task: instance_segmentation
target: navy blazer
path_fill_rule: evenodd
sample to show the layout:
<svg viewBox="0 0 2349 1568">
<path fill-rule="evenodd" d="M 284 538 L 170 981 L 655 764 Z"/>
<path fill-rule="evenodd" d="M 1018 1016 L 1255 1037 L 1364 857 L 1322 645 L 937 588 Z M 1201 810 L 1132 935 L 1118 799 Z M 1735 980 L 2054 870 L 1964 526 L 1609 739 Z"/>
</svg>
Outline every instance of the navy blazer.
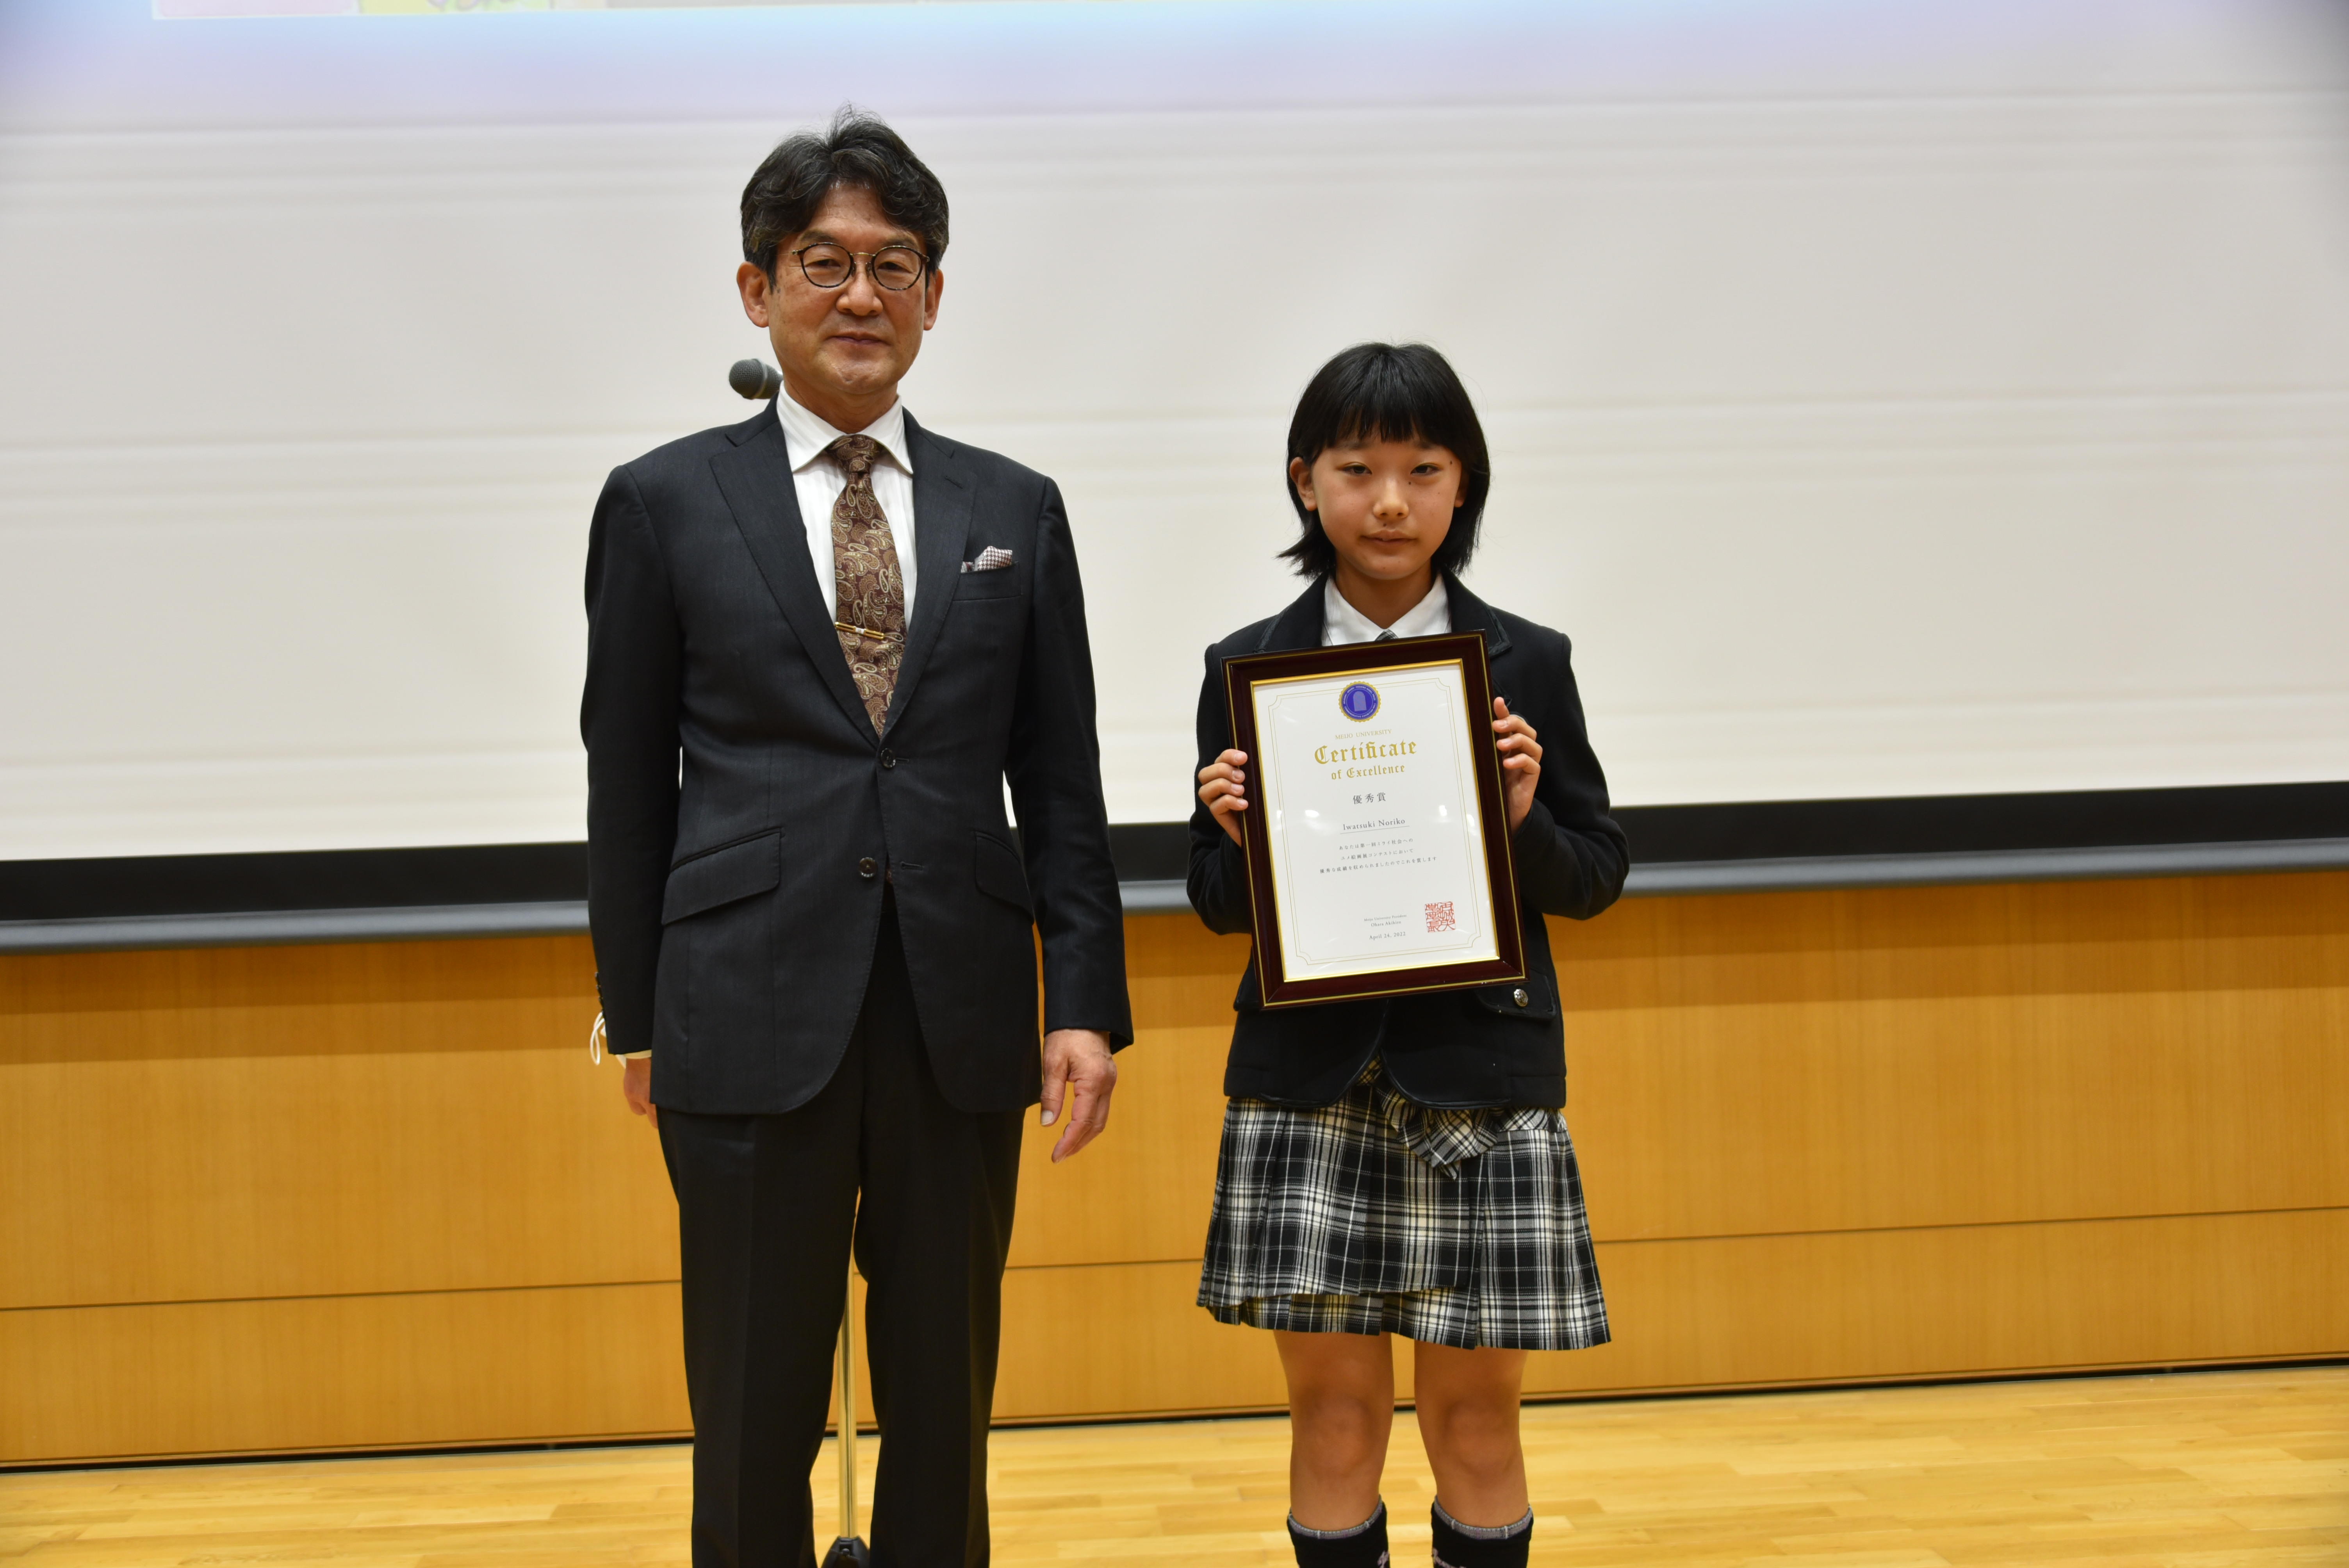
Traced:
<svg viewBox="0 0 2349 1568">
<path fill-rule="evenodd" d="M 606 1025 L 615 1050 L 651 1049 L 655 1102 L 695 1113 L 779 1113 L 806 1103 L 827 1083 L 844 1052 L 871 973 L 885 890 L 893 887 L 918 1017 L 943 1093 L 963 1110 L 1017 1109 L 1039 1098 L 1037 931 L 1041 933 L 1045 1026 L 1094 1028 L 1130 1040 L 1122 910 L 1101 791 L 1091 660 L 1078 569 L 1058 488 L 1038 472 L 905 422 L 913 475 L 917 585 L 904 658 L 884 732 L 877 736 L 854 686 L 807 548 L 784 440 L 771 404 L 747 421 L 672 442 L 612 471 L 594 513 L 587 563 L 588 660 L 581 724 L 588 755 L 590 919 Z M 1010 568 L 967 574 L 959 567 L 991 545 L 1012 552 Z M 1022 831 L 1015 837 L 1003 810 L 1007 779 Z"/>
<path fill-rule="evenodd" d="M 1527 981 L 1461 991 L 1263 1009 L 1253 957 L 1234 1000 L 1237 1015 L 1225 1082 L 1227 1096 L 1318 1107 L 1339 1099 L 1378 1054 L 1399 1089 L 1422 1104 L 1450 1108 L 1564 1105 L 1566 1074 L 1558 991 L 1543 915 L 1590 918 L 1609 906 L 1621 893 L 1629 866 L 1627 839 L 1609 815 L 1607 785 L 1588 738 L 1565 635 L 1485 604 L 1446 574 L 1452 630 L 1485 635 L 1495 693 L 1536 729 L 1544 755 L 1534 802 L 1512 840 L 1528 972 Z M 1224 661 L 1245 655 L 1319 647 L 1324 632 L 1322 579 L 1279 614 L 1241 629 L 1208 649 L 1196 725 L 1200 769 L 1231 746 Z M 1245 858 L 1202 803 L 1190 818 L 1189 898 L 1208 928 L 1226 934 L 1252 928 Z"/>
</svg>

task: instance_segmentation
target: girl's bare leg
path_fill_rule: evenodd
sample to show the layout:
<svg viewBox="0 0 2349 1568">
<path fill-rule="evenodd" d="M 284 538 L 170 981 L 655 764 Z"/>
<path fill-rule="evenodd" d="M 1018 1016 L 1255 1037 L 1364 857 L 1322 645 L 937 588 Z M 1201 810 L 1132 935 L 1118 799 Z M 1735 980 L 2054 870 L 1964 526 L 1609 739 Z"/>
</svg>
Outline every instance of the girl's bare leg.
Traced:
<svg viewBox="0 0 2349 1568">
<path fill-rule="evenodd" d="M 1367 1521 L 1378 1508 L 1380 1481 L 1391 1429 L 1394 1404 L 1392 1352 L 1386 1336 L 1275 1331 L 1286 1377 L 1291 1414 L 1290 1510 L 1298 1523 L 1310 1530 L 1348 1530 Z M 1520 1463 L 1518 1491 L 1524 1491 Z"/>
<path fill-rule="evenodd" d="M 1468 1350 L 1416 1342 L 1414 1392 L 1419 1424 L 1444 1510 L 1462 1524 L 1499 1527 L 1516 1524 L 1530 1506 L 1517 1418 L 1526 1352 L 1487 1348 Z"/>
</svg>

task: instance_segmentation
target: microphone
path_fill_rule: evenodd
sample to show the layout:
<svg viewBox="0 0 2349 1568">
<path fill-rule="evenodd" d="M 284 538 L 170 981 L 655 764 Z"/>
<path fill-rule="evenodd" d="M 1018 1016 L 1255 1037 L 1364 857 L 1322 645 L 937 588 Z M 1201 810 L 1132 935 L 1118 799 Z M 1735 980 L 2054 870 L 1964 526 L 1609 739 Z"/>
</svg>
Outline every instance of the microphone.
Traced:
<svg viewBox="0 0 2349 1568">
<path fill-rule="evenodd" d="M 781 390 L 781 378 L 778 369 L 756 358 L 747 358 L 737 362 L 730 368 L 728 379 L 731 388 L 746 399 L 763 400 L 774 397 Z"/>
</svg>

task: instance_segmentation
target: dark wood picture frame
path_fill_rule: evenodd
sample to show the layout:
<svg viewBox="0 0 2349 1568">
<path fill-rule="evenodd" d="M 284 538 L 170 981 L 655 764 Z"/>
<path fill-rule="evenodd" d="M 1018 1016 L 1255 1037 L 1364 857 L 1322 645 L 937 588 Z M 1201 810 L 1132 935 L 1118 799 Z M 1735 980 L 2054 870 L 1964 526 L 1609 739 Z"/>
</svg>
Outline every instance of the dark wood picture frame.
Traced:
<svg viewBox="0 0 2349 1568">
<path fill-rule="evenodd" d="M 1248 882 L 1253 933 L 1262 1005 L 1267 1008 L 1468 988 L 1522 980 L 1527 972 L 1500 760 L 1491 727 L 1493 696 L 1486 647 L 1480 633 L 1460 633 L 1235 657 L 1225 661 L 1224 676 L 1233 746 L 1248 756 L 1251 810 L 1240 815 Z M 1266 763 L 1256 729 L 1253 686 L 1264 681 L 1380 672 L 1457 659 L 1471 711 L 1466 743 L 1474 760 L 1497 953 L 1495 959 L 1434 965 L 1412 965 L 1353 975 L 1293 980 L 1288 977 L 1277 913 L 1268 836 L 1260 827 Z"/>
</svg>

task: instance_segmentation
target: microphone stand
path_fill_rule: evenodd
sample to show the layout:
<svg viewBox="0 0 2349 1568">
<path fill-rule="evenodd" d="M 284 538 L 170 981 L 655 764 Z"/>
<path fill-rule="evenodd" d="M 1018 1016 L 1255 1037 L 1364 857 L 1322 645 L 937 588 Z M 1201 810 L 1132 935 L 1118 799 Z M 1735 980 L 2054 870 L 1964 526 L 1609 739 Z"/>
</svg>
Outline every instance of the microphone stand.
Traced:
<svg viewBox="0 0 2349 1568">
<path fill-rule="evenodd" d="M 854 1368 L 854 1261 L 849 1271 L 849 1288 L 844 1296 L 839 1340 L 838 1381 L 840 1402 L 838 1434 L 839 1480 L 839 1534 L 824 1559 L 823 1568 L 870 1568 L 869 1547 L 856 1531 L 858 1509 L 857 1431 Z"/>
</svg>

